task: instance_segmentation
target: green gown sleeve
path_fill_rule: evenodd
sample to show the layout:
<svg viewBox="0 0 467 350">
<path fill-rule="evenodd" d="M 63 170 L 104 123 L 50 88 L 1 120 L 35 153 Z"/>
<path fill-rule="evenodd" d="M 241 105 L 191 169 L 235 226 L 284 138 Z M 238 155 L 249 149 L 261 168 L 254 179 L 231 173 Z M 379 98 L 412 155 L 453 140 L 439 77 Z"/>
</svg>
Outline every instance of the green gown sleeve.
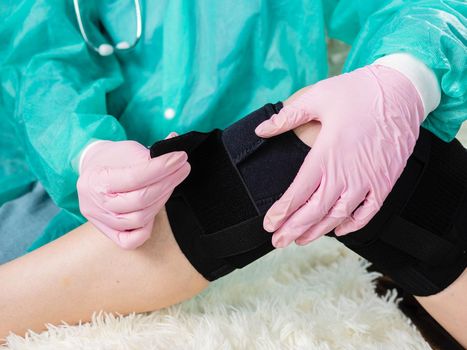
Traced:
<svg viewBox="0 0 467 350">
<path fill-rule="evenodd" d="M 71 1 L 31 1 L 27 0 L 19 3 L 7 1 L 1 9 L 0 38 L 2 45 L 0 52 L 0 77 L 3 90 L 1 103 L 14 127 L 16 137 L 26 156 L 27 162 L 32 172 L 43 185 L 56 204 L 79 217 L 79 209 L 76 191 L 78 160 L 81 150 L 94 139 L 121 140 L 126 138 L 125 132 L 117 119 L 107 114 L 106 94 L 119 86 L 123 81 L 116 57 L 101 57 L 88 50 L 80 35 L 74 14 Z"/>
<path fill-rule="evenodd" d="M 430 114 L 422 125 L 447 142 L 452 140 L 467 117 L 467 2 L 451 0 L 385 1 L 363 0 L 324 0 L 324 13 L 328 35 L 352 45 L 344 70 L 350 71 L 373 62 L 378 58 L 390 54 L 400 52 L 408 53 L 422 61 L 433 70 L 440 84 L 442 94 L 440 105 Z"/>
</svg>

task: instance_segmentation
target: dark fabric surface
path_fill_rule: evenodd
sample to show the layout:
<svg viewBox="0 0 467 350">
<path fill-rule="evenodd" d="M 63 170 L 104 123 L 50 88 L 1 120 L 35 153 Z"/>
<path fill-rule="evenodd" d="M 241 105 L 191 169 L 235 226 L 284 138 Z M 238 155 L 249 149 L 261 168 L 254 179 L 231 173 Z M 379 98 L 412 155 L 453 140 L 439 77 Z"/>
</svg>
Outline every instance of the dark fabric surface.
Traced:
<svg viewBox="0 0 467 350">
<path fill-rule="evenodd" d="M 261 224 L 264 214 L 289 186 L 310 149 L 292 131 L 270 139 L 260 139 L 254 132 L 255 127 L 281 109 L 283 104 L 269 104 L 245 117 L 222 132 L 218 130 L 208 133 L 191 133 L 156 143 L 151 149 L 152 157 L 175 150 L 187 150 L 192 168 L 191 174 L 175 191 L 167 206 L 170 223 L 181 249 L 196 269 L 209 280 L 213 280 L 250 263 L 272 250 L 271 234 L 264 231 Z M 428 295 L 436 293 L 448 286 L 467 266 L 467 152 L 457 140 L 445 143 L 422 127 L 419 139 L 404 171 L 378 213 L 363 229 L 348 235 L 336 238 L 390 276 L 409 293 L 417 295 Z"/>
</svg>

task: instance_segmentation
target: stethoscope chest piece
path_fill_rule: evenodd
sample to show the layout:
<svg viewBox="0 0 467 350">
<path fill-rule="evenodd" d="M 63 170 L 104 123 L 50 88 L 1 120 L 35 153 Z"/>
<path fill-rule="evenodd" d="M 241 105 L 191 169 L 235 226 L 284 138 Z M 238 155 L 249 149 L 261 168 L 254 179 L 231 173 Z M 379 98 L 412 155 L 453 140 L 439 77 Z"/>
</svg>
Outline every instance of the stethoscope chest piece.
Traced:
<svg viewBox="0 0 467 350">
<path fill-rule="evenodd" d="M 135 47 L 139 41 L 141 37 L 142 29 L 142 22 L 141 5 L 139 0 L 134 0 L 135 11 L 136 19 L 136 34 L 135 39 L 132 44 L 127 41 L 118 42 L 115 46 L 108 43 L 103 43 L 97 46 L 91 41 L 87 35 L 86 31 L 84 27 L 80 9 L 79 0 L 73 0 L 75 13 L 81 34 L 84 40 L 88 47 L 97 53 L 102 56 L 107 56 L 111 55 L 116 51 L 122 51 L 129 50 Z"/>
</svg>

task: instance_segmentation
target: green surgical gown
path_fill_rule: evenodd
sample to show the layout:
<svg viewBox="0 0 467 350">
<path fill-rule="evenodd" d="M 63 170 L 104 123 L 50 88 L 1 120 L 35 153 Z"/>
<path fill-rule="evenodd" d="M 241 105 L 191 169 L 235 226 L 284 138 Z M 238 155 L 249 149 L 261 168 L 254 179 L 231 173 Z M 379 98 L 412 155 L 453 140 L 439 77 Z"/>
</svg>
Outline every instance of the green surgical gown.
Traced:
<svg viewBox="0 0 467 350">
<path fill-rule="evenodd" d="M 265 103 L 284 99 L 296 90 L 328 76 L 326 36 L 344 41 L 352 47 L 344 69 L 348 71 L 371 63 L 379 57 L 398 52 L 407 52 L 421 60 L 435 72 L 442 90 L 441 105 L 424 121 L 424 126 L 446 141 L 452 139 L 467 116 L 466 82 L 467 52 L 467 2 L 451 0 L 388 1 L 360 0 L 143 0 L 143 36 L 136 49 L 107 57 L 101 57 L 88 49 L 80 33 L 71 0 L 35 0 L 13 1 L 3 0 L 0 7 L 0 205 L 23 193 L 31 182 L 40 180 L 57 205 L 64 209 L 51 228 L 55 230 L 82 222 L 76 193 L 77 167 L 80 150 L 95 139 L 116 140 L 132 139 L 148 145 L 174 131 L 182 133 L 192 130 L 205 131 L 226 126 Z M 99 44 L 106 40 L 131 42 L 136 34 L 133 1 L 104 1 L 81 1 L 84 24 L 90 39 Z M 52 239 L 49 233 L 43 241 Z"/>
</svg>

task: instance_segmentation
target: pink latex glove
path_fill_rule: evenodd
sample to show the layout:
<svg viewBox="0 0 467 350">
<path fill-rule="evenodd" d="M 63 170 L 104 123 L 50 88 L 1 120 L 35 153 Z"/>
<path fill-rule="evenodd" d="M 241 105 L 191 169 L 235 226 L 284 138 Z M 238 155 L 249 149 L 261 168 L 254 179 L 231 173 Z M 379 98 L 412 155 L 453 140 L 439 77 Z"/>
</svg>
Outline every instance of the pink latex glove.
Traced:
<svg viewBox="0 0 467 350">
<path fill-rule="evenodd" d="M 143 244 L 151 235 L 155 216 L 165 204 L 175 187 L 185 179 L 191 170 L 185 152 L 173 152 L 151 159 L 149 150 L 139 143 L 132 141 L 113 142 L 109 141 L 101 141 L 91 145 L 89 149 L 85 152 L 81 161 L 80 174 L 77 185 L 80 209 L 83 215 L 103 233 L 124 249 L 133 249 Z"/>
<path fill-rule="evenodd" d="M 313 120 L 321 122 L 321 130 L 311 150 L 305 159 L 295 179 L 283 196 L 269 209 L 264 220 L 264 229 L 274 233 L 272 240 L 274 247 L 284 247 L 294 241 L 301 246 L 335 229 L 336 235 L 343 235 L 364 227 L 378 211 L 403 170 L 416 142 L 424 115 L 423 105 L 417 90 L 408 78 L 396 70 L 384 66 L 370 65 L 352 72 L 327 79 L 307 88 L 278 113 L 257 127 L 256 132 L 258 136 L 266 138 L 280 134 Z"/>
</svg>

